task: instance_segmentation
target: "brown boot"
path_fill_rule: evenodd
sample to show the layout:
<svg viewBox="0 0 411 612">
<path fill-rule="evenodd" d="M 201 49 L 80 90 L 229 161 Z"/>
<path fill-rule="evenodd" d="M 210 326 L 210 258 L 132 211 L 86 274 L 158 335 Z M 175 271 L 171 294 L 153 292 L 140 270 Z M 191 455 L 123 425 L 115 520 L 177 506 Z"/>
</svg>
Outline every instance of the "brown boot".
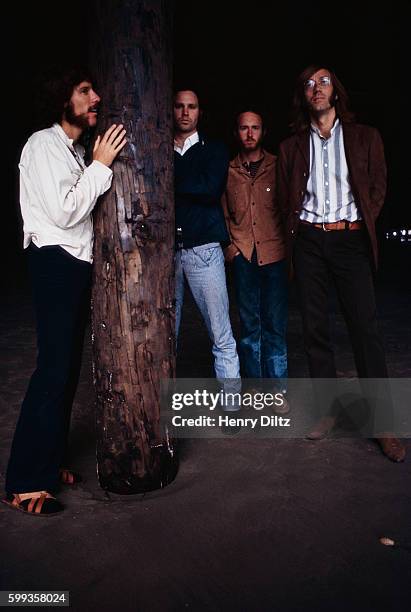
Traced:
<svg viewBox="0 0 411 612">
<path fill-rule="evenodd" d="M 400 462 L 404 461 L 406 454 L 406 450 L 403 444 L 400 439 L 396 438 L 393 433 L 385 433 L 379 435 L 376 439 L 384 455 L 388 457 L 392 461 L 396 462 Z"/>
</svg>

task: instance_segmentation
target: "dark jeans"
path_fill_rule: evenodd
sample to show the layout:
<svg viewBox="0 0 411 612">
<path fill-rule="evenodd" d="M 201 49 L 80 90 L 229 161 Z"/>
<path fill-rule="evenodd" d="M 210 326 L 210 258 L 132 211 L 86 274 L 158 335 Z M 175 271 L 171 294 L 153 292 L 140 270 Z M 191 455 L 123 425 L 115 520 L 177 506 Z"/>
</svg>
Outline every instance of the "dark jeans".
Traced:
<svg viewBox="0 0 411 612">
<path fill-rule="evenodd" d="M 85 329 L 92 266 L 73 257 L 58 246 L 37 247 L 30 245 L 27 252 L 36 319 L 38 355 L 36 369 L 32 376 L 23 402 L 12 445 L 6 480 L 6 489 L 8 493 L 42 490 L 52 490 L 57 487 L 59 469 L 65 453 L 72 403 L 77 385 L 81 362 L 81 354 Z"/>
<path fill-rule="evenodd" d="M 247 378 L 274 378 L 279 379 L 279 387 L 285 389 L 287 374 L 287 350 L 286 337 L 288 306 L 288 291 L 285 260 L 261 266 L 257 264 L 255 249 L 250 263 L 241 253 L 233 259 L 233 267 L 237 302 L 241 323 L 241 336 L 239 344 L 240 361 L 243 376 Z"/>
<path fill-rule="evenodd" d="M 325 231 L 301 223 L 294 250 L 294 265 L 302 315 L 305 348 L 308 359 L 310 375 L 315 379 L 328 379 L 337 378 L 336 366 L 330 333 L 329 308 L 329 298 L 330 284 L 334 284 L 343 315 L 347 325 L 353 350 L 358 376 L 363 379 L 364 388 L 368 388 L 366 379 L 387 379 L 387 370 L 383 345 L 378 331 L 374 284 L 370 260 L 370 254 L 366 236 L 362 230 Z M 378 395 L 379 405 L 384 406 L 384 410 L 377 409 L 377 430 L 388 431 L 392 428 L 392 410 L 388 385 L 381 384 Z M 317 400 L 324 403 L 328 395 L 332 394 L 332 384 L 330 380 L 329 394 L 324 383 L 320 384 Z"/>
</svg>

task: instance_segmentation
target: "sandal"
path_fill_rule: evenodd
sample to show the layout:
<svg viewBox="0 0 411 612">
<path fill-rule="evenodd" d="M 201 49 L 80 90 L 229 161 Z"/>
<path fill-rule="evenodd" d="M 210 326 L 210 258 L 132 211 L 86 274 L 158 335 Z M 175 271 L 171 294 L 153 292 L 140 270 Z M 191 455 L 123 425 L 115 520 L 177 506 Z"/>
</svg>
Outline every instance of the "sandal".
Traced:
<svg viewBox="0 0 411 612">
<path fill-rule="evenodd" d="M 38 491 L 34 492 L 17 494 L 9 494 L 6 498 L 0 501 L 12 508 L 34 516 L 49 516 L 59 513 L 64 510 L 64 506 L 59 501 L 46 491 Z"/>
<path fill-rule="evenodd" d="M 79 473 L 66 468 L 61 468 L 59 474 L 60 479 L 60 483 L 66 485 L 71 486 L 75 486 L 83 481 L 82 477 Z"/>
</svg>

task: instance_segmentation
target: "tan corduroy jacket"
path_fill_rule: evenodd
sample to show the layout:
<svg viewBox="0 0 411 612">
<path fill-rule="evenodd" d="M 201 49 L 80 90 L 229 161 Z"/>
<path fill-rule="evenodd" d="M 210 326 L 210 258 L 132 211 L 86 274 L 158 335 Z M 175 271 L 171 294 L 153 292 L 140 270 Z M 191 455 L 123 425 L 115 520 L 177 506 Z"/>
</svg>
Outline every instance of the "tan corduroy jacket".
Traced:
<svg viewBox="0 0 411 612">
<path fill-rule="evenodd" d="M 254 179 L 245 169 L 239 155 L 230 162 L 226 191 L 223 196 L 222 204 L 231 241 L 231 243 L 225 250 L 226 261 L 230 261 L 240 252 L 250 262 L 255 245 L 258 265 L 263 265 L 279 261 L 285 257 L 285 245 L 280 213 L 276 204 L 275 195 L 276 157 L 264 150 L 264 158 Z"/>
</svg>

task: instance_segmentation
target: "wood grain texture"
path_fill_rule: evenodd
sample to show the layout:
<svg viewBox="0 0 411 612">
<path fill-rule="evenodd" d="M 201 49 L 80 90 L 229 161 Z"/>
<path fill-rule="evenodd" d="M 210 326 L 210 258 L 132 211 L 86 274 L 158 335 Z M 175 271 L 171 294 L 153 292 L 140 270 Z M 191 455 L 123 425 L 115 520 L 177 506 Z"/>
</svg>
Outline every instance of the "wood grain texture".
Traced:
<svg viewBox="0 0 411 612">
<path fill-rule="evenodd" d="M 174 228 L 171 23 L 170 3 L 158 0 L 118 1 L 107 2 L 96 0 L 94 4 L 96 16 L 92 39 L 91 58 L 103 107 L 99 129 L 100 133 L 111 123 L 123 123 L 127 131 L 128 144 L 113 165 L 114 176 L 111 190 L 102 198 L 95 215 L 94 275 L 92 308 L 94 365 L 94 377 L 97 394 L 97 457 L 99 481 L 104 489 L 123 494 L 147 491 L 164 486 L 174 478 L 177 468 L 175 446 L 160 423 L 160 380 L 175 377 L 174 299 Z"/>
</svg>

